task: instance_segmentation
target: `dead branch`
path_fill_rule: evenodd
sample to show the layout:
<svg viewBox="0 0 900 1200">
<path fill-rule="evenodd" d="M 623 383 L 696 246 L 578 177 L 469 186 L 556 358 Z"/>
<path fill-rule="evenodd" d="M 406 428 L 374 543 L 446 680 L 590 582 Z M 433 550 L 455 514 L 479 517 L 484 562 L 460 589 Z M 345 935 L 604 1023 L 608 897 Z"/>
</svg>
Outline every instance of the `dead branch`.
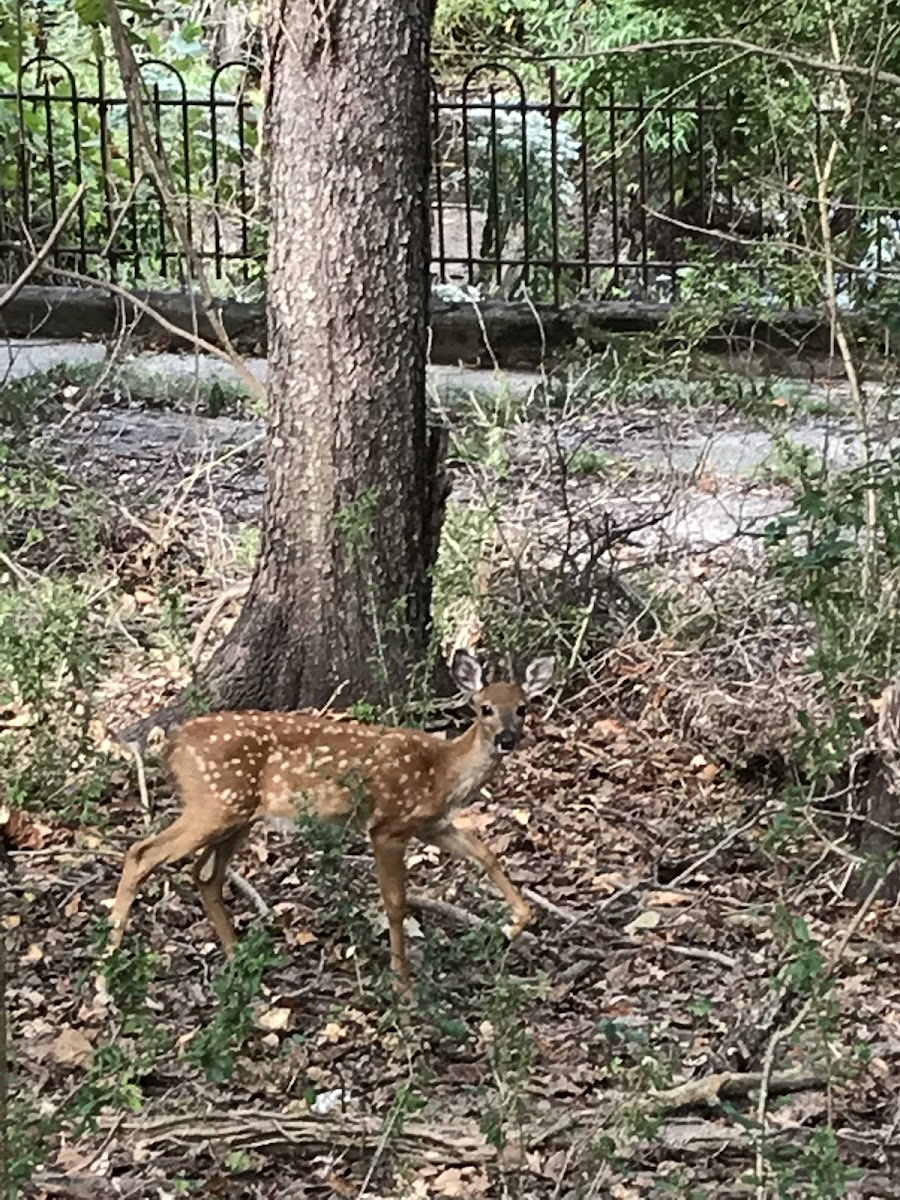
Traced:
<svg viewBox="0 0 900 1200">
<path fill-rule="evenodd" d="M 884 83 L 895 87 L 900 85 L 900 75 L 872 66 L 818 58 L 782 48 L 764 46 L 740 38 L 723 36 L 719 37 L 689 37 L 630 43 L 625 45 L 598 48 L 580 53 L 535 56 L 529 61 L 591 61 L 613 56 L 629 56 L 660 50 L 684 50 L 729 49 L 774 60 L 788 65 L 842 77 L 862 78 L 873 84 Z"/>
<path fill-rule="evenodd" d="M 229 1112 L 179 1115 L 125 1123 L 123 1131 L 145 1147 L 167 1144 L 194 1145 L 210 1142 L 234 1149 L 256 1150 L 304 1147 L 332 1152 L 337 1148 L 364 1157 L 373 1153 L 383 1133 L 384 1123 L 380 1118 L 351 1114 L 321 1116 L 309 1112 L 298 1114 L 252 1110 L 238 1110 Z M 467 1165 L 480 1164 L 496 1159 L 497 1150 L 486 1141 L 475 1122 L 430 1126 L 414 1121 L 404 1121 L 402 1128 L 394 1132 L 391 1143 L 398 1153 L 414 1155 L 419 1161 Z"/>
<path fill-rule="evenodd" d="M 38 268 L 42 266 L 59 237 L 72 214 L 84 195 L 86 185 L 83 181 L 78 186 L 44 243 L 21 273 L 0 295 L 0 312 L 18 294 Z"/>
<path fill-rule="evenodd" d="M 251 901 L 260 917 L 265 918 L 270 914 L 271 910 L 267 902 L 245 877 L 233 868 L 229 867 L 227 871 L 227 877 L 233 886 L 239 890 Z"/>
<path fill-rule="evenodd" d="M 419 892 L 410 892 L 407 897 L 408 905 L 412 908 L 442 916 L 459 924 L 470 927 L 480 927 L 483 923 L 483 919 L 476 914 L 451 902 L 431 897 Z M 538 940 L 535 935 L 526 930 L 515 941 L 524 945 L 536 945 Z"/>
<path fill-rule="evenodd" d="M 189 651 L 189 660 L 194 666 L 198 663 L 204 644 L 216 619 L 225 607 L 233 601 L 243 599 L 249 589 L 250 583 L 249 578 L 233 584 L 218 595 L 211 605 L 198 626 Z"/>
<path fill-rule="evenodd" d="M 91 277 L 72 270 L 54 267 L 54 274 L 110 292 L 143 313 L 165 330 L 179 339 L 191 343 L 195 349 L 215 357 L 231 366 L 240 376 L 254 400 L 261 401 L 265 399 L 265 387 L 249 370 L 240 358 L 240 366 L 228 351 L 208 341 L 195 332 L 191 332 L 176 325 L 133 292 L 111 281 Z"/>
<path fill-rule="evenodd" d="M 694 1079 L 652 1095 L 650 1103 L 663 1111 L 675 1111 L 700 1105 L 714 1105 L 721 1100 L 745 1097 L 763 1085 L 765 1072 L 723 1072 Z M 770 1094 L 782 1094 L 818 1088 L 824 1085 L 826 1079 L 821 1073 L 798 1068 L 773 1073 L 769 1081 Z"/>
<path fill-rule="evenodd" d="M 721 952 L 701 947 L 685 946 L 672 943 L 664 943 L 665 949 L 679 957 L 712 962 L 729 969 L 733 969 L 738 966 L 738 960 Z"/>
<path fill-rule="evenodd" d="M 192 275 L 197 281 L 206 313 L 226 354 L 227 359 L 253 395 L 257 395 L 261 387 L 232 343 L 217 308 L 202 260 L 194 247 L 185 218 L 177 199 L 178 192 L 168 162 L 158 151 L 146 117 L 140 72 L 128 35 L 115 0 L 106 0 L 105 6 L 112 40 L 138 145 L 158 189 L 163 205 L 179 239 L 181 249 Z"/>
<path fill-rule="evenodd" d="M 379 1117 L 350 1113 L 321 1116 L 310 1112 L 286 1113 L 253 1109 L 130 1120 L 120 1127 L 125 1134 L 144 1147 L 172 1144 L 184 1146 L 212 1142 L 232 1149 L 271 1150 L 302 1147 L 333 1150 L 338 1147 L 363 1157 L 373 1154 L 384 1135 L 385 1121 Z M 459 1121 L 435 1124 L 406 1120 L 391 1132 L 391 1144 L 397 1155 L 414 1155 L 418 1161 L 443 1164 L 474 1165 L 496 1161 L 498 1150 L 487 1141 L 475 1122 Z M 750 1073 L 725 1073 L 690 1082 L 647 1097 L 644 1102 L 649 1110 L 668 1112 L 745 1096 L 761 1083 L 762 1072 Z M 578 1111 L 525 1132 L 520 1149 L 547 1148 L 555 1143 L 570 1144 L 574 1127 L 590 1128 L 608 1119 L 608 1113 L 635 1098 L 623 1092 L 602 1093 L 600 1106 Z M 774 1091 L 786 1093 L 822 1086 L 824 1077 L 807 1071 L 792 1070 L 775 1073 L 769 1084 Z M 721 1125 L 706 1132 L 718 1142 L 728 1142 L 733 1132 L 730 1126 Z M 674 1133 L 679 1123 L 673 1122 L 671 1144 L 685 1145 L 685 1138 Z M 522 1154 L 521 1165 L 527 1169 L 528 1163 Z M 741 1130 L 744 1140 L 750 1136 Z"/>
</svg>

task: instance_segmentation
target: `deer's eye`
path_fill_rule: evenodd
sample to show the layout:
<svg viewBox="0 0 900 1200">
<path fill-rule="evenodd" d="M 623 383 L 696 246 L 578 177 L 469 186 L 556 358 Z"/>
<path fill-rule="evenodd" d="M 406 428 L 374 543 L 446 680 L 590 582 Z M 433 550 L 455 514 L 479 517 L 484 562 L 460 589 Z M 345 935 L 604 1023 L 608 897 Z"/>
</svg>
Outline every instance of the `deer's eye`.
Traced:
<svg viewBox="0 0 900 1200">
<path fill-rule="evenodd" d="M 523 704 L 517 707 L 516 713 L 519 718 L 524 718 L 527 714 L 527 706 Z"/>
<path fill-rule="evenodd" d="M 493 715 L 494 711 L 493 707 L 489 704 L 485 704 L 481 706 L 481 715 L 484 717 L 489 717 Z"/>
</svg>

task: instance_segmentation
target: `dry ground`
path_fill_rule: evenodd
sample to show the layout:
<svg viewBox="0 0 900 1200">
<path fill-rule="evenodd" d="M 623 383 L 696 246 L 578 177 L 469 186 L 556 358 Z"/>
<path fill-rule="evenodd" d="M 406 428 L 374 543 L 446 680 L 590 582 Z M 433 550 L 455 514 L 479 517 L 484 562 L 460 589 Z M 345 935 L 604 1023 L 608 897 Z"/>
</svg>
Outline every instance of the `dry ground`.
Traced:
<svg viewBox="0 0 900 1200">
<path fill-rule="evenodd" d="M 620 620 L 592 656 L 580 681 L 536 720 L 528 742 L 466 819 L 485 834 L 538 913 L 530 935 L 509 949 L 498 932 L 504 915 L 481 879 L 425 850 L 412 857 L 416 997 L 398 1008 L 386 984 L 386 947 L 367 846 L 352 840 L 340 857 L 312 831 L 257 833 L 237 865 L 266 906 L 279 965 L 266 959 L 249 1032 L 229 1078 L 210 1080 L 193 1052 L 228 1004 L 214 992 L 222 961 L 185 871 L 156 878 L 135 907 L 134 929 L 156 958 L 132 1028 L 98 985 L 97 926 L 115 889 L 122 851 L 145 827 L 171 810 L 171 790 L 149 759 L 149 813 L 140 804 L 133 762 L 123 755 L 80 820 L 65 811 L 12 816 L 5 829 L 13 869 L 4 885 L 14 1145 L 45 1120 L 44 1157 L 22 1194 L 34 1197 L 442 1197 L 754 1197 L 761 1165 L 769 1196 L 893 1196 L 900 1192 L 898 1069 L 900 1061 L 900 918 L 894 909 L 850 897 L 847 862 L 830 818 L 793 818 L 769 751 L 791 733 L 792 707 L 805 693 L 803 630 L 789 614 L 765 629 L 753 618 L 766 589 L 758 556 L 732 543 L 667 557 L 669 575 L 730 611 L 736 595 L 746 599 L 747 620 L 723 616 L 718 635 L 696 641 Z M 53 451 L 97 490 L 105 561 L 80 561 L 64 503 L 38 517 L 49 533 L 40 549 L 22 542 L 19 571 L 106 571 L 111 585 L 97 613 L 116 641 L 111 668 L 95 689 L 94 740 L 111 752 L 108 730 L 166 700 L 186 681 L 192 649 L 202 656 L 237 610 L 215 598 L 246 575 L 259 490 L 255 447 L 224 459 L 201 441 L 132 445 L 125 455 L 86 433 L 123 410 L 123 398 L 107 397 L 52 439 Z M 595 511 L 606 493 L 647 505 L 648 478 L 628 471 L 577 484 Z M 541 471 L 513 455 L 502 485 L 516 499 L 511 525 L 533 512 Z M 179 641 L 157 636 L 175 578 L 186 597 Z M 689 483 L 700 496 L 749 492 L 747 480 L 694 475 Z M 637 536 L 620 549 L 628 561 L 660 562 L 663 546 Z M 231 889 L 242 930 L 255 918 L 250 897 Z M 458 496 L 486 486 L 460 468 Z M 665 508 L 674 493 L 656 477 L 653 505 Z M 139 951 L 124 979 L 132 987 L 147 959 Z M 236 417 L 234 445 L 254 434 Z M 196 633 L 212 610 L 204 647 Z"/>
</svg>

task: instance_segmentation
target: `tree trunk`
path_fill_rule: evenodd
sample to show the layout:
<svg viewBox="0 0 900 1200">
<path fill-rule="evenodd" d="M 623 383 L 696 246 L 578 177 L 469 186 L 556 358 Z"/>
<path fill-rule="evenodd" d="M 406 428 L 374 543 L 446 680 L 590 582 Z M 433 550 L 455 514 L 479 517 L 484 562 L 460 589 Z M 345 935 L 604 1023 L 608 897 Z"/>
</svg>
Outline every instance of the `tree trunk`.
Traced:
<svg viewBox="0 0 900 1200">
<path fill-rule="evenodd" d="M 423 660 L 429 635 L 430 581 L 445 494 L 441 473 L 442 438 L 426 426 L 425 384 L 429 289 L 430 39 L 432 0 L 344 0 L 319 6 L 303 0 L 283 0 L 268 11 L 269 81 L 266 140 L 270 157 L 269 347 L 267 496 L 262 521 L 260 555 L 243 613 L 200 681 L 202 698 L 214 708 L 285 708 L 324 703 L 341 687 L 341 700 L 400 700 L 412 664 Z M 170 725 L 181 715 L 170 709 L 153 723 Z"/>
<path fill-rule="evenodd" d="M 880 879 L 878 898 L 889 903 L 896 903 L 900 890 L 900 872 L 897 865 L 900 860 L 900 796 L 900 680 L 894 679 L 882 691 L 877 727 L 871 732 L 869 744 L 872 752 L 863 762 L 861 783 L 850 793 L 856 804 L 856 814 L 864 819 L 855 825 L 858 849 L 865 863 L 854 872 L 851 882 L 851 892 L 860 899 L 866 896 Z"/>
</svg>

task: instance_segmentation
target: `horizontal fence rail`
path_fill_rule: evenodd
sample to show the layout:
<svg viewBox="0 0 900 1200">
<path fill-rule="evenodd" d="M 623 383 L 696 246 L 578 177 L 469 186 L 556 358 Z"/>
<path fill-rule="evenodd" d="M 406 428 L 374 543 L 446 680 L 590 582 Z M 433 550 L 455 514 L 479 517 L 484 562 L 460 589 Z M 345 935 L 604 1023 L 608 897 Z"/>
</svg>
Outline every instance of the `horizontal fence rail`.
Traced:
<svg viewBox="0 0 900 1200">
<path fill-rule="evenodd" d="M 435 286 L 449 296 L 523 297 L 559 303 L 578 298 L 674 300 L 697 265 L 716 261 L 755 281 L 761 293 L 778 286 L 782 303 L 800 302 L 792 293 L 815 198 L 796 185 L 796 165 L 776 151 L 747 144 L 744 107 L 729 100 L 656 103 L 622 99 L 613 87 L 562 95 L 553 65 L 536 77 L 500 63 L 482 63 L 457 80 L 433 85 L 432 269 Z M 143 169 L 122 89 L 109 84 L 100 65 L 90 87 L 60 58 L 40 54 L 22 66 L 17 89 L 0 93 L 0 280 L 11 281 L 32 259 L 81 185 L 85 190 L 45 263 L 68 283 L 73 274 L 148 286 L 186 286 L 185 259 L 156 185 Z M 199 91 L 172 65 L 152 59 L 141 64 L 157 148 L 168 159 L 184 228 L 217 293 L 254 298 L 264 294 L 267 220 L 260 156 L 261 105 L 257 91 L 241 63 L 225 63 Z M 887 202 L 871 216 L 855 210 L 843 222 L 857 232 L 846 271 L 881 275 L 892 259 L 900 225 Z M 810 114 L 811 138 L 821 138 L 821 114 Z"/>
</svg>

